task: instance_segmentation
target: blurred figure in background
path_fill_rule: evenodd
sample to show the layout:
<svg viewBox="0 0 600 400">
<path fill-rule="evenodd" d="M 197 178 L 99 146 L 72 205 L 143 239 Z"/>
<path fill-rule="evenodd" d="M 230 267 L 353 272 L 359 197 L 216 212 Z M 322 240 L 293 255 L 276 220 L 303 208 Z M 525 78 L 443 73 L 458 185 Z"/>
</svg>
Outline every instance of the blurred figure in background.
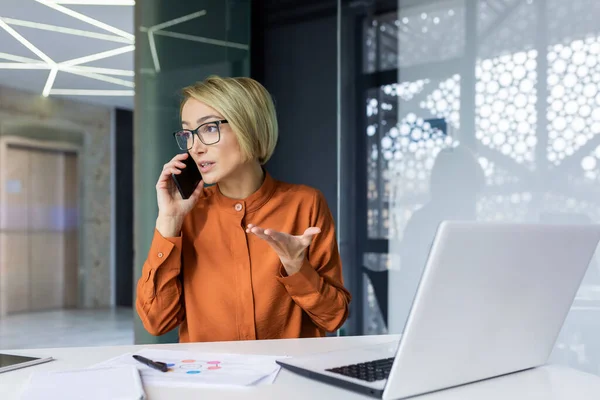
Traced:
<svg viewBox="0 0 600 400">
<path fill-rule="evenodd" d="M 434 238 L 439 224 L 445 220 L 477 220 L 476 208 L 477 204 L 477 196 L 485 185 L 484 174 L 482 169 L 474 154 L 467 148 L 460 145 L 456 147 L 443 149 L 438 154 L 431 172 L 429 190 L 429 201 L 413 213 L 405 228 L 400 246 L 401 268 L 394 280 L 393 289 L 402 300 L 394 302 L 402 306 L 400 320 L 405 324 Z"/>
</svg>

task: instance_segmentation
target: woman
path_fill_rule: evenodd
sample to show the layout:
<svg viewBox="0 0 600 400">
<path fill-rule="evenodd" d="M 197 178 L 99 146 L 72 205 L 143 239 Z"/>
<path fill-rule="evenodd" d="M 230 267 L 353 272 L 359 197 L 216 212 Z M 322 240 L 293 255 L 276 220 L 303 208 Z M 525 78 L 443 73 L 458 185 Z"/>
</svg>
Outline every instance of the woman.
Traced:
<svg viewBox="0 0 600 400">
<path fill-rule="evenodd" d="M 350 295 L 343 285 L 341 262 L 336 243 L 333 219 L 323 196 L 319 191 L 306 186 L 288 184 L 274 180 L 262 167 L 270 157 L 276 145 L 278 129 L 273 101 L 263 86 L 250 78 L 210 78 L 184 89 L 181 109 L 182 129 L 174 134 L 180 148 L 189 152 L 176 156 L 164 166 L 156 186 L 159 211 L 153 241 L 137 287 L 136 308 L 146 329 L 153 335 L 161 335 L 179 326 L 179 342 L 218 341 L 310 337 L 322 336 L 339 328 L 347 318 Z M 190 155 L 198 166 L 204 178 L 189 199 L 183 200 L 174 185 L 171 174 L 181 174 L 184 159 Z"/>
</svg>

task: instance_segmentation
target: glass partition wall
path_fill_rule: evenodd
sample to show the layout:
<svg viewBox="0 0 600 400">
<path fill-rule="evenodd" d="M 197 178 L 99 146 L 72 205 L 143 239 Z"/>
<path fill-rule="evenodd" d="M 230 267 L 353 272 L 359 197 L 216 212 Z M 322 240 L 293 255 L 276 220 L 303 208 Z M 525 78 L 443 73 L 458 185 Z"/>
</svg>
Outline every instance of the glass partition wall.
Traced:
<svg viewBox="0 0 600 400">
<path fill-rule="evenodd" d="M 585 224 L 600 223 L 600 25 L 600 3 L 590 0 L 446 0 L 428 1 L 401 0 L 364 3 L 339 1 L 339 80 L 338 85 L 341 215 L 342 236 L 341 245 L 345 263 L 352 265 L 354 297 L 353 327 L 362 334 L 398 333 L 402 332 L 438 223 L 444 219 Z M 551 360 L 600 375 L 600 263 L 596 257 L 592 262 L 558 340 Z"/>
</svg>

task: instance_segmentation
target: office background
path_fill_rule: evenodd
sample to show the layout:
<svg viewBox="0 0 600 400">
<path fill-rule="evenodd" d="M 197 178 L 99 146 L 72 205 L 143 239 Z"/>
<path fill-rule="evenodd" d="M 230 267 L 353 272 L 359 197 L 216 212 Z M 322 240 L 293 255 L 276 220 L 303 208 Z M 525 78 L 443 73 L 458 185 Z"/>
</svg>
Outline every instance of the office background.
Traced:
<svg viewBox="0 0 600 400">
<path fill-rule="evenodd" d="M 599 223 L 600 123 L 600 47 L 598 21 L 600 4 L 592 0 L 522 0 L 266 1 L 234 0 L 117 2 L 124 5 L 78 5 L 56 2 L 10 0 L 0 5 L 0 119 L 2 182 L 0 225 L 0 348 L 167 342 L 176 340 L 176 331 L 156 339 L 145 332 L 132 308 L 133 289 L 150 243 L 157 208 L 154 187 L 160 168 L 178 150 L 169 133 L 178 126 L 178 89 L 207 75 L 250 76 L 262 82 L 274 96 L 282 134 L 268 169 L 278 179 L 311 185 L 323 191 L 336 218 L 346 284 L 354 295 L 349 319 L 339 334 L 355 335 L 401 332 L 438 222 L 447 219 L 567 223 Z M 593 259 L 553 354 L 553 360 L 600 375 L 600 263 Z M 48 183 L 46 197 L 35 190 L 58 176 L 57 184 Z M 16 160 L 29 168 L 10 168 Z"/>
</svg>

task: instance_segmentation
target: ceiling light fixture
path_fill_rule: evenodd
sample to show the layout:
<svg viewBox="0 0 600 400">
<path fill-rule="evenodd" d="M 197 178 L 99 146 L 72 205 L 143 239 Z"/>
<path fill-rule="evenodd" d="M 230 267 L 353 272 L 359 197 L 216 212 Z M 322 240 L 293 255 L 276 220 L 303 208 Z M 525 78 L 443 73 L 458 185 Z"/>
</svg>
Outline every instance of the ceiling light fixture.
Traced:
<svg viewBox="0 0 600 400">
<path fill-rule="evenodd" d="M 84 96 L 134 96 L 134 90 L 90 90 L 64 89 L 54 89 L 49 93 L 52 95 L 61 95 Z"/>
<path fill-rule="evenodd" d="M 135 0 L 45 0 L 45 2 L 50 3 L 58 4 L 77 5 L 91 5 L 96 6 L 94 5 L 103 6 L 135 6 Z"/>
<path fill-rule="evenodd" d="M 7 60 L 20 62 L 25 63 L 37 63 L 41 62 L 37 59 L 34 59 L 26 57 L 19 56 L 0 52 L 0 59 L 4 59 Z"/>
<path fill-rule="evenodd" d="M 153 32 L 149 31 L 148 33 L 148 37 L 151 54 L 154 65 L 155 70 L 156 72 L 160 72 L 161 70 L 154 38 Z"/>
<path fill-rule="evenodd" d="M 203 16 L 207 14 L 206 10 L 202 10 L 170 20 L 164 22 L 150 27 L 150 28 L 141 27 L 140 30 L 148 33 L 148 37 L 151 54 L 155 70 L 155 72 L 160 72 L 161 70 L 159 59 L 154 37 L 154 34 L 159 32 L 162 29 L 186 22 L 193 19 Z"/>
<path fill-rule="evenodd" d="M 59 70 L 55 67 L 53 68 L 52 68 L 50 72 L 44 88 L 42 94 L 44 97 L 48 97 L 48 96 L 53 85 L 57 74 Z"/>
<path fill-rule="evenodd" d="M 87 37 L 109 41 L 132 44 L 133 41 L 124 37 L 104 34 L 82 30 L 69 28 L 58 26 L 22 20 L 10 18 L 2 18 L 8 25 L 19 26 L 67 34 L 78 36 Z"/>
<path fill-rule="evenodd" d="M 246 44 L 232 42 L 209 38 L 198 36 L 167 31 L 158 31 L 153 34 L 157 35 L 165 36 L 180 39 L 198 42 L 220 46 L 227 47 L 236 48 L 244 50 L 248 50 L 249 46 Z"/>
<path fill-rule="evenodd" d="M 122 54 L 129 52 L 134 51 L 135 47 L 134 45 L 130 45 L 119 48 L 86 56 L 70 60 L 65 61 L 60 63 L 60 66 L 73 66 L 82 64 L 114 56 Z"/>
<path fill-rule="evenodd" d="M 203 10 L 196 12 L 164 22 L 150 27 L 148 30 L 155 32 L 162 29 L 186 22 L 193 19 L 203 16 L 207 14 L 206 10 Z"/>
<path fill-rule="evenodd" d="M 121 79 L 94 73 L 89 72 L 79 71 L 75 69 L 65 69 L 62 71 L 69 73 L 97 80 L 132 88 L 135 86 L 133 82 Z"/>
<path fill-rule="evenodd" d="M 68 15 L 72 17 L 100 28 L 113 33 L 117 35 L 128 39 L 134 42 L 134 35 L 131 34 L 112 26 L 104 23 L 95 19 L 74 11 L 59 4 L 46 0 L 36 0 L 38 3 L 43 4 L 49 7 Z"/>
<path fill-rule="evenodd" d="M 53 66 L 56 64 L 53 60 L 27 40 L 23 37 L 5 22 L 0 18 L 0 28 L 4 29 L 8 33 L 12 36 L 18 41 L 39 57 L 44 61 L 51 66 Z"/>
<path fill-rule="evenodd" d="M 73 70 L 78 71 L 84 72 L 97 73 L 106 75 L 125 76 L 134 77 L 136 73 L 132 70 L 116 69 L 95 67 L 83 66 L 80 65 L 76 66 L 65 66 L 59 65 L 59 69 L 65 71 Z"/>
<path fill-rule="evenodd" d="M 51 68 L 48 64 L 44 63 L 0 63 L 0 69 L 14 69 L 19 70 L 40 69 L 51 69 Z"/>
<path fill-rule="evenodd" d="M 134 96 L 134 90 L 103 90 L 53 89 L 58 72 L 61 71 L 93 79 L 133 88 L 135 84 L 131 81 L 104 75 L 108 74 L 124 76 L 134 76 L 134 72 L 129 70 L 80 66 L 82 64 L 130 52 L 135 49 L 133 35 L 82 14 L 61 6 L 57 3 L 84 4 L 92 5 L 93 2 L 68 2 L 44 0 L 35 0 L 38 2 L 72 17 L 118 35 L 114 36 L 76 29 L 10 18 L 0 18 L 0 28 L 4 30 L 24 46 L 40 58 L 43 62 L 31 58 L 0 52 L 0 60 L 7 60 L 13 62 L 0 62 L 0 69 L 13 69 L 17 70 L 38 69 L 50 70 L 49 74 L 42 92 L 43 97 L 51 95 L 111 96 Z M 49 31 L 112 41 L 130 44 L 123 47 L 57 63 L 16 31 L 10 25 L 20 26 Z M 110 5 L 111 1 L 96 2 L 96 5 Z"/>
</svg>

